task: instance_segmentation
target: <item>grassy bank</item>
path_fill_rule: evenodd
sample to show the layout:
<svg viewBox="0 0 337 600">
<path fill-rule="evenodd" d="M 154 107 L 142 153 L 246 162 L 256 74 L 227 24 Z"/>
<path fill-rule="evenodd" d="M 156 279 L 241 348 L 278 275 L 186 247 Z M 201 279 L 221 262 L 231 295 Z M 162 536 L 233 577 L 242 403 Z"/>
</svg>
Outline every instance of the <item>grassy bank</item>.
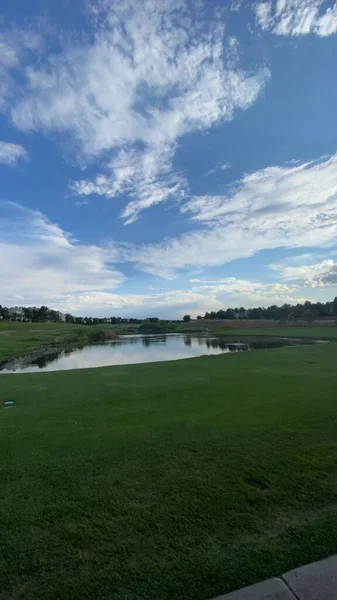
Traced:
<svg viewBox="0 0 337 600">
<path fill-rule="evenodd" d="M 186 323 L 163 322 L 152 324 L 145 323 L 141 326 L 133 324 L 104 325 L 90 326 L 59 323 L 25 323 L 6 321 L 0 321 L 0 362 L 11 358 L 60 346 L 75 345 L 80 345 L 106 338 L 112 338 L 118 335 L 141 333 L 183 333 L 240 336 L 250 335 L 254 336 L 261 335 L 303 338 L 337 340 L 337 327 L 332 324 L 326 326 L 322 325 L 280 325 L 268 326 L 265 321 L 263 326 L 258 326 L 253 322 L 249 321 L 249 326 L 245 327 L 240 322 L 240 326 L 235 327 L 235 322 L 219 321 L 194 321 Z"/>
<path fill-rule="evenodd" d="M 78 344 L 80 345 L 106 337 L 113 337 L 116 335 L 111 326 L 88 326 L 59 323 L 24 323 L 8 321 L 0 321 L 0 362 L 4 360 L 34 351 L 34 352 L 52 347 Z"/>
<path fill-rule="evenodd" d="M 245 322 L 238 323 L 225 321 L 192 321 L 188 323 L 173 324 L 174 331 L 184 333 L 209 333 L 215 335 L 243 336 L 247 335 L 258 336 L 262 336 L 285 337 L 330 340 L 337 340 L 337 326 L 332 322 L 326 325 L 313 323 L 309 325 L 288 324 L 268 325 L 266 321 L 262 324 L 251 321 L 245 326 Z"/>
<path fill-rule="evenodd" d="M 337 449 L 336 434 L 337 344 L 294 347 L 165 363 L 41 374 L 0 376 L 0 397 L 15 400 L 15 408 L 0 411 L 0 600 L 83 600 L 202 600 L 337 552 Z"/>
<path fill-rule="evenodd" d="M 256 327 L 235 329 L 235 328 L 228 329 L 215 325 L 210 328 L 210 332 L 214 334 L 234 336 L 236 335 L 241 336 L 247 335 L 254 336 L 262 336 L 283 337 L 322 340 L 337 340 L 337 327 L 309 326 L 297 327 L 296 325 L 292 326 L 266 327 L 260 328 Z"/>
</svg>

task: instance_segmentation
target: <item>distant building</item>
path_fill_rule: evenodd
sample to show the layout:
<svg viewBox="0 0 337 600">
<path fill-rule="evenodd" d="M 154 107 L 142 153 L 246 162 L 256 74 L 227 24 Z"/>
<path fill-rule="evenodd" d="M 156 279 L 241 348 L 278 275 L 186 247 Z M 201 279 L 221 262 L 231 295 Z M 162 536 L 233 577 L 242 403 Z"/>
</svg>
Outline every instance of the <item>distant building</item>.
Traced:
<svg viewBox="0 0 337 600">
<path fill-rule="evenodd" d="M 247 317 L 247 310 L 244 309 L 242 310 L 235 311 L 235 318 L 238 319 L 246 319 Z"/>
<path fill-rule="evenodd" d="M 25 317 L 24 310 L 20 307 L 15 306 L 17 307 L 12 307 L 8 309 L 9 315 L 10 315 L 10 319 L 14 321 L 24 321 L 25 319 Z"/>
</svg>

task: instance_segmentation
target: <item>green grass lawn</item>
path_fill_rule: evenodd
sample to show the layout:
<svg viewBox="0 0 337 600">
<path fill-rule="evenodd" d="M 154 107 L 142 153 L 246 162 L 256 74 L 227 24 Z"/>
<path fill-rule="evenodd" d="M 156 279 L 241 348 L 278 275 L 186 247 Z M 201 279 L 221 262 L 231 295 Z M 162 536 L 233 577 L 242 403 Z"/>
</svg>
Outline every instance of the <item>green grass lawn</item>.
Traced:
<svg viewBox="0 0 337 600">
<path fill-rule="evenodd" d="M 337 343 L 323 345 L 283 348 L 173 362 L 42 374 L 0 375 L 0 600 L 203 600 L 337 552 Z M 15 407 L 6 411 L 1 407 L 3 399 L 15 399 Z"/>
</svg>

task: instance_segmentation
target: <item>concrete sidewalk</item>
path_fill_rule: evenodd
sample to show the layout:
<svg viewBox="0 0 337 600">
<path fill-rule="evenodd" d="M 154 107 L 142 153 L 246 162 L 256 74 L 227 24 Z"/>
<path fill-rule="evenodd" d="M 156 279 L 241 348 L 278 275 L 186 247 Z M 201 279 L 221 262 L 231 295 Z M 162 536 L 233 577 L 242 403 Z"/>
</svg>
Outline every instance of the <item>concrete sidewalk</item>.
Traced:
<svg viewBox="0 0 337 600">
<path fill-rule="evenodd" d="M 213 600 L 337 600 L 337 555 L 324 560 L 313 563 L 288 572 L 279 577 L 270 579 L 252 586 L 247 587 L 232 593 L 219 597 Z"/>
</svg>

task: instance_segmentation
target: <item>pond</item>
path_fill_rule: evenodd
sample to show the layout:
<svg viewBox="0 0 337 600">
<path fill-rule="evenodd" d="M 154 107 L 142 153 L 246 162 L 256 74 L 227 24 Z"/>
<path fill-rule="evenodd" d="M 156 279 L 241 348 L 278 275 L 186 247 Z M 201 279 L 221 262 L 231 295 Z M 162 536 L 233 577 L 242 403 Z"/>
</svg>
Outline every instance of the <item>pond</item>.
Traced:
<svg viewBox="0 0 337 600">
<path fill-rule="evenodd" d="M 272 348 L 309 343 L 304 341 L 278 338 L 248 337 L 244 338 L 212 337 L 193 335 L 171 334 L 158 334 L 154 335 L 125 335 L 111 341 L 89 345 L 79 348 L 74 348 L 50 352 L 34 359 L 27 357 L 11 361 L 0 365 L 0 372 L 4 374 L 13 372 L 18 373 L 28 373 L 46 371 L 54 371 L 151 362 L 174 360 L 202 356 L 238 352 L 266 348 Z"/>
</svg>

